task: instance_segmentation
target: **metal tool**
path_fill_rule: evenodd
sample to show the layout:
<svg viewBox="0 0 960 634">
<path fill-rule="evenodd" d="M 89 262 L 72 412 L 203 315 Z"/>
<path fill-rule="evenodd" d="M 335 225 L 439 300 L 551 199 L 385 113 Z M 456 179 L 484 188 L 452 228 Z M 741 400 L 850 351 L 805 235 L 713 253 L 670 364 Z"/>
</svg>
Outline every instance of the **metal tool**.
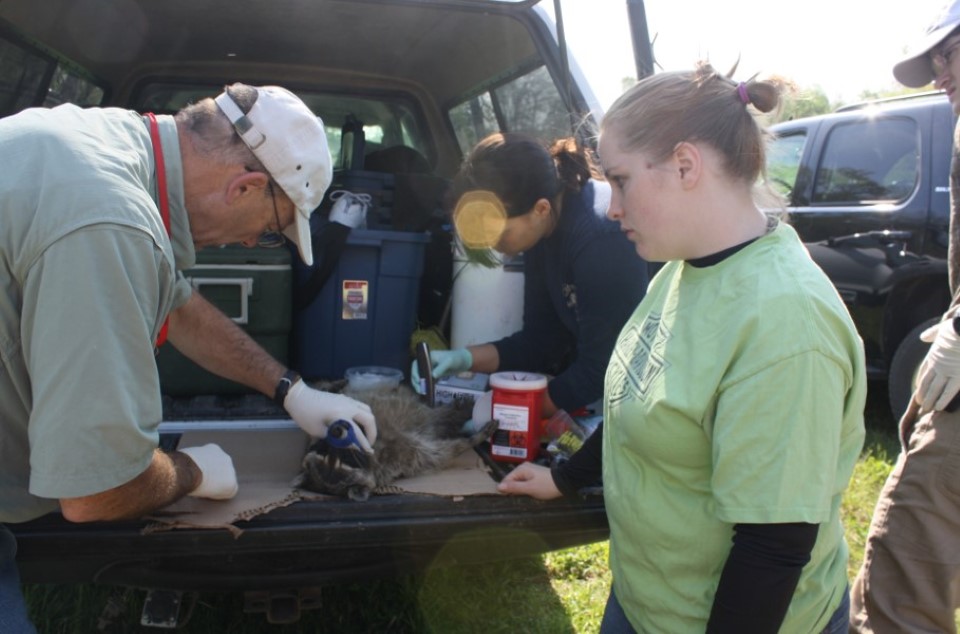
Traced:
<svg viewBox="0 0 960 634">
<path fill-rule="evenodd" d="M 421 341 L 417 344 L 416 351 L 416 355 L 417 367 L 420 378 L 420 386 L 423 397 L 428 406 L 435 407 L 435 381 L 432 372 L 432 367 L 429 344 L 425 341 Z"/>
</svg>

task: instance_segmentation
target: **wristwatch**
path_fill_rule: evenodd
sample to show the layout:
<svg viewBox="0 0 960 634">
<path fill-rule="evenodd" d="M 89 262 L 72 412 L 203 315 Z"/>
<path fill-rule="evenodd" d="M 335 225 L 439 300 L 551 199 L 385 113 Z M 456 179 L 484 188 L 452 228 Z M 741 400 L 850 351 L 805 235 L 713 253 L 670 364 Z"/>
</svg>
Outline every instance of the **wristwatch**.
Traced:
<svg viewBox="0 0 960 634">
<path fill-rule="evenodd" d="M 287 370 L 277 384 L 273 399 L 276 404 L 283 408 L 286 396 L 291 386 L 302 377 L 294 370 Z"/>
</svg>

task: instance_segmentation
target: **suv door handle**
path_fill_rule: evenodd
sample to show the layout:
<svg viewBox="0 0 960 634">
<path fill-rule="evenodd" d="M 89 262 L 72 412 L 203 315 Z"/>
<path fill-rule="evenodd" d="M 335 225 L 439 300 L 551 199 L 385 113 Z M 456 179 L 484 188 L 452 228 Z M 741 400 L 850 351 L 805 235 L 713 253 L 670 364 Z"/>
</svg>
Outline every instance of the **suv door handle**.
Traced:
<svg viewBox="0 0 960 634">
<path fill-rule="evenodd" d="M 858 248 L 881 247 L 888 246 L 895 243 L 900 244 L 908 242 L 913 234 L 911 231 L 903 230 L 876 230 L 863 233 L 857 233 L 845 236 L 828 238 L 825 242 L 827 246 L 844 246 Z"/>
</svg>

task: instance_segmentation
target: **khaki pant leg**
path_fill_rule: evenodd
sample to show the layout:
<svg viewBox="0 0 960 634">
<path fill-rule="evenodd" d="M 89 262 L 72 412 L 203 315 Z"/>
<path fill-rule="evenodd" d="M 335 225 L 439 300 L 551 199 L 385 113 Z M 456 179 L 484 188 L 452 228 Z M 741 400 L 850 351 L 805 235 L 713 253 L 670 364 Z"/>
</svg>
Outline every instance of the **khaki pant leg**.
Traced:
<svg viewBox="0 0 960 634">
<path fill-rule="evenodd" d="M 920 418 L 910 435 L 906 450 L 902 452 L 880 495 L 869 531 L 863 564 L 851 591 L 851 632 L 902 633 L 955 632 L 955 610 L 960 604 L 960 413 L 942 412 Z"/>
</svg>

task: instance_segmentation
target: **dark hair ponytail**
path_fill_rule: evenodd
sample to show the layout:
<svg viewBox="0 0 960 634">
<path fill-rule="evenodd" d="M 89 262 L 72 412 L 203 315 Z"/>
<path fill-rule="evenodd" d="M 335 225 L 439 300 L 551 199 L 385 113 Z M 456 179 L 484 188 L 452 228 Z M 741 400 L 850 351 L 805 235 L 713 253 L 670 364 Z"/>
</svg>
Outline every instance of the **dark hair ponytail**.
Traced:
<svg viewBox="0 0 960 634">
<path fill-rule="evenodd" d="M 574 137 L 555 140 L 550 149 L 550 153 L 554 160 L 560 181 L 567 190 L 578 192 L 589 179 L 602 179 L 602 174 L 593 155 L 592 151 L 579 144 Z"/>
<path fill-rule="evenodd" d="M 598 178 L 600 173 L 592 156 L 572 138 L 556 140 L 549 148 L 534 138 L 519 133 L 494 133 L 481 140 L 464 160 L 460 170 L 454 179 L 449 195 L 451 208 L 467 192 L 480 190 L 492 192 L 502 203 L 509 218 L 527 214 L 539 199 L 545 198 L 552 201 L 565 190 L 579 191 L 589 178 Z"/>
</svg>

